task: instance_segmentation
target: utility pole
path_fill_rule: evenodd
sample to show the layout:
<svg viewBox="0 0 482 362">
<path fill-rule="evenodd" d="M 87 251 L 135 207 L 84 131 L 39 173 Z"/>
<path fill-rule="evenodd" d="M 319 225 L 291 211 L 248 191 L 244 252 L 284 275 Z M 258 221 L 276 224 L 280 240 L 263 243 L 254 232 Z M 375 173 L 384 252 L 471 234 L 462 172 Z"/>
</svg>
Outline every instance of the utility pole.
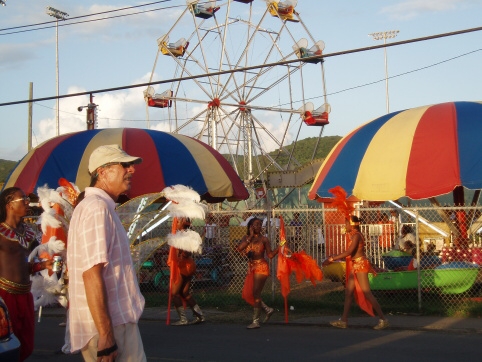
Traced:
<svg viewBox="0 0 482 362">
<path fill-rule="evenodd" d="M 80 106 L 77 108 L 80 113 L 84 108 L 87 108 L 86 119 L 87 130 L 92 130 L 96 128 L 97 128 L 97 105 L 93 103 L 93 96 L 94 95 L 90 94 L 90 100 L 87 106 Z"/>
<path fill-rule="evenodd" d="M 27 152 L 29 152 L 32 148 L 32 116 L 33 106 L 32 108 L 33 103 L 29 101 L 28 106 L 28 139 Z M 33 82 L 29 82 L 29 100 L 33 100 Z"/>
</svg>

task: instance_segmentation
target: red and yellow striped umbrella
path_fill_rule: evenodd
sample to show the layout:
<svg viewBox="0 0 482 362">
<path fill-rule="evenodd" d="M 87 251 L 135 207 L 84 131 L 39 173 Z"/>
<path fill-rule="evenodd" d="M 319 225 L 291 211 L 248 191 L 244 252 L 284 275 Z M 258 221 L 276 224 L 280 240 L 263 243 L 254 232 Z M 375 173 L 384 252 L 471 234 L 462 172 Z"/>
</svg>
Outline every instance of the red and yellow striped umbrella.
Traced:
<svg viewBox="0 0 482 362">
<path fill-rule="evenodd" d="M 415 199 L 424 199 L 450 193 L 460 185 L 470 189 L 482 189 L 482 102 L 450 102 L 410 109 L 385 115 L 359 127 L 340 140 L 327 157 L 321 167 L 309 192 L 309 198 L 332 197 L 328 190 L 338 185 L 344 188 L 348 194 L 363 200 L 380 201 L 395 200 L 405 196 Z"/>
<path fill-rule="evenodd" d="M 224 157 L 213 148 L 195 139 L 186 136 L 145 129 L 119 128 L 115 129 L 95 129 L 62 135 L 49 140 L 33 149 L 23 158 L 12 172 L 5 184 L 4 188 L 14 186 L 19 187 L 27 193 L 35 193 L 38 187 L 46 184 L 52 188 L 56 188 L 61 177 L 73 182 L 82 190 L 89 184 L 88 163 L 91 152 L 100 145 L 118 144 L 129 154 L 143 158 L 143 162 L 136 166 L 136 170 L 128 196 L 132 198 L 142 195 L 162 191 L 165 187 L 180 184 L 191 187 L 209 202 L 217 202 L 226 199 L 233 201 L 247 199 L 249 195 L 238 175 Z"/>
</svg>

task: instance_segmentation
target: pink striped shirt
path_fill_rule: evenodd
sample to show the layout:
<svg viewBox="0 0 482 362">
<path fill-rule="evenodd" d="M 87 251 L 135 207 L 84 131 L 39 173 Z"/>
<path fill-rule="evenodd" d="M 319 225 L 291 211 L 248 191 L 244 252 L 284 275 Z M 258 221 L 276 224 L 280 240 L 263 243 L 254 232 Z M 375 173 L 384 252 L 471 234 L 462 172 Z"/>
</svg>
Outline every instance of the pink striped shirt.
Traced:
<svg viewBox="0 0 482 362">
<path fill-rule="evenodd" d="M 102 189 L 89 187 L 85 191 L 85 198 L 75 209 L 71 219 L 68 237 L 67 262 L 69 273 L 69 313 L 72 351 L 78 350 L 85 346 L 94 335 L 98 334 L 87 303 L 86 295 L 82 276 L 85 271 L 100 263 L 104 264 L 103 277 L 107 293 L 109 313 L 114 327 L 125 323 L 137 323 L 142 313 L 144 306 L 144 298 L 140 292 L 131 257 L 129 241 L 125 230 L 115 210 L 115 202 Z"/>
</svg>

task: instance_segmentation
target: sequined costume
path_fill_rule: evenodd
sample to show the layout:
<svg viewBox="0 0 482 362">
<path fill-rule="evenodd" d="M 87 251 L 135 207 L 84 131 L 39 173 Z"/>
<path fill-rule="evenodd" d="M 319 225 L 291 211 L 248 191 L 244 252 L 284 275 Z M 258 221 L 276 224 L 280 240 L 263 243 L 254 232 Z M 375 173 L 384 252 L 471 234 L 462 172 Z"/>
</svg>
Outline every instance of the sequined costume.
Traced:
<svg viewBox="0 0 482 362">
<path fill-rule="evenodd" d="M 267 261 L 263 258 L 263 259 L 254 260 L 250 260 L 249 263 L 248 268 L 249 266 L 249 272 L 251 272 L 255 274 L 259 274 L 269 276 L 269 266 Z"/>
<path fill-rule="evenodd" d="M 254 275 L 257 274 L 269 276 L 269 266 L 267 260 L 263 258 L 255 260 L 251 259 L 248 260 L 248 270 L 242 291 L 242 298 L 248 303 L 252 305 L 255 304 L 253 292 L 254 284 Z M 253 252 L 260 255 L 264 250 L 264 245 L 261 243 L 249 243 L 245 250 L 246 254 Z"/>
<path fill-rule="evenodd" d="M 369 315 L 374 316 L 373 307 L 370 302 L 366 299 L 362 289 L 361 288 L 357 278 L 357 273 L 372 273 L 376 276 L 376 273 L 371 264 L 365 256 L 355 257 L 357 258 L 352 259 L 351 256 L 346 256 L 346 283 L 348 283 L 349 277 L 352 273 L 354 277 L 355 289 L 354 295 L 356 303 L 360 306 L 360 308 L 369 314 Z M 365 242 L 363 236 L 356 230 L 349 234 L 350 244 L 352 240 L 351 237 L 356 234 L 360 234 L 361 239 L 360 244 L 363 250 L 365 246 Z"/>
</svg>

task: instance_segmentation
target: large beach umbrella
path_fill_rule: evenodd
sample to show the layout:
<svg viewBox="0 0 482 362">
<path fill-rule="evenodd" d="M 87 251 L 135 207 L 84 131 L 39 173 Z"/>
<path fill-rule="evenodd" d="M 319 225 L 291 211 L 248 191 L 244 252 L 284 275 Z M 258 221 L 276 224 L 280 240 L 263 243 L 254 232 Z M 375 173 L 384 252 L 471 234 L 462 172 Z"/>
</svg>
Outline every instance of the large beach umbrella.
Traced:
<svg viewBox="0 0 482 362">
<path fill-rule="evenodd" d="M 100 145 L 118 144 L 129 154 L 143 158 L 143 162 L 136 166 L 136 170 L 128 196 L 132 198 L 142 195 L 161 191 L 167 186 L 178 184 L 190 186 L 206 200 L 210 202 L 218 202 L 226 199 L 233 201 L 248 199 L 249 195 L 238 175 L 224 157 L 213 148 L 191 137 L 151 130 L 130 128 L 119 128 L 115 129 L 96 129 L 67 134 L 50 139 L 32 150 L 20 161 L 7 180 L 4 187 L 18 186 L 27 193 L 36 192 L 37 188 L 46 184 L 52 188 L 56 188 L 61 177 L 73 182 L 82 190 L 89 185 L 88 163 L 91 152 Z"/>
<path fill-rule="evenodd" d="M 482 102 L 450 102 L 410 109 L 385 115 L 363 125 L 354 130 L 341 139 L 324 161 L 309 192 L 309 198 L 330 197 L 329 189 L 337 185 L 343 187 L 348 193 L 362 200 L 380 201 L 393 200 L 406 196 L 412 199 L 425 199 L 449 193 L 458 188 L 464 187 L 477 190 L 482 188 Z"/>
<path fill-rule="evenodd" d="M 385 115 L 363 125 L 356 129 L 340 140 L 324 161 L 309 192 L 309 199 L 332 197 L 328 190 L 335 186 L 340 185 L 350 194 L 362 200 L 377 201 L 396 200 L 404 196 L 414 199 L 430 199 L 435 203 L 435 197 L 452 192 L 455 205 L 464 205 L 464 187 L 477 190 L 473 195 L 478 198 L 482 184 L 482 102 L 451 102 L 410 109 Z M 444 213 L 439 213 L 456 237 L 456 244 L 465 245 L 467 237 L 466 214 L 461 210 L 456 212 L 457 224 L 453 224 Z"/>
</svg>

